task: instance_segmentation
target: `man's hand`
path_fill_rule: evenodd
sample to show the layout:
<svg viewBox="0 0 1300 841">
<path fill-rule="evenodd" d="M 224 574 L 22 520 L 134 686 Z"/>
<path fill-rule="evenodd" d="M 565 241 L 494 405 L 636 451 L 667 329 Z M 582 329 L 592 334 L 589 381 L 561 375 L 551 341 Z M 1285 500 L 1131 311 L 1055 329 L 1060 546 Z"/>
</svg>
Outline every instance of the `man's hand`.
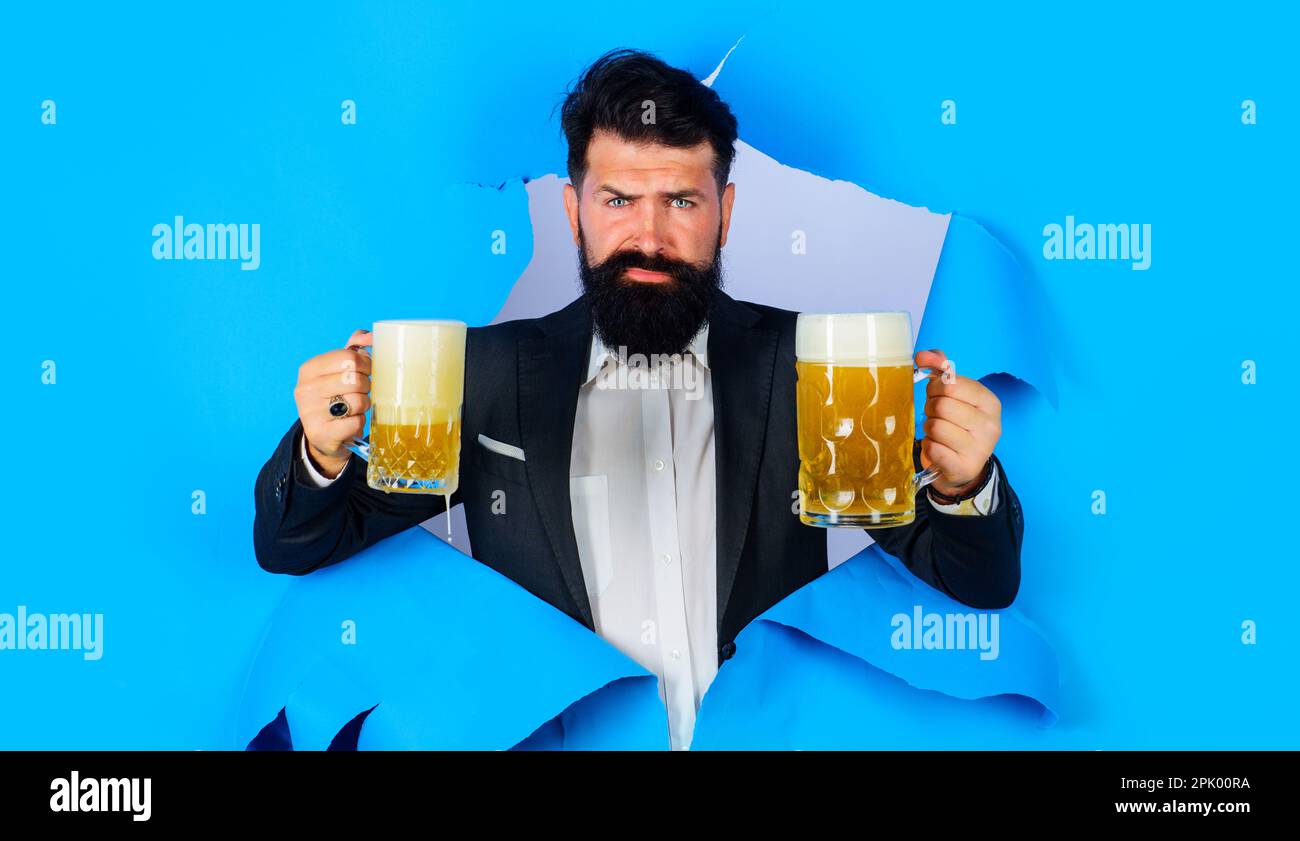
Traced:
<svg viewBox="0 0 1300 841">
<path fill-rule="evenodd" d="M 933 464 L 943 475 L 932 483 L 936 490 L 946 495 L 956 496 L 970 490 L 979 479 L 1001 433 L 1001 403 L 994 393 L 978 381 L 956 375 L 952 383 L 943 383 L 940 375 L 948 359 L 942 350 L 917 351 L 915 361 L 916 367 L 933 369 L 926 389 L 921 456 L 922 466 L 927 468 Z"/>
<path fill-rule="evenodd" d="M 308 445 L 308 453 L 317 468 L 328 477 L 336 477 L 347 464 L 351 454 L 343 445 L 353 436 L 362 434 L 365 424 L 365 413 L 370 407 L 371 357 L 359 348 L 372 346 L 372 333 L 359 329 L 350 337 L 345 348 L 326 352 L 310 359 L 301 366 L 294 396 Z M 329 413 L 330 398 L 340 394 L 350 407 L 348 415 L 337 418 Z"/>
</svg>

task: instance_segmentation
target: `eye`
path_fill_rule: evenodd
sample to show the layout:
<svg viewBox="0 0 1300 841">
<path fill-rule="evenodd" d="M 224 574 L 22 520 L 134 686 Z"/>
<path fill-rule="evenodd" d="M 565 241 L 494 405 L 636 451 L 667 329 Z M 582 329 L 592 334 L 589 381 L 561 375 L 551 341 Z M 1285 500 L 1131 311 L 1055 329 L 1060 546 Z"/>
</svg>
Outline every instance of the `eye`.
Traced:
<svg viewBox="0 0 1300 841">
<path fill-rule="evenodd" d="M 616 207 L 620 207 L 625 205 L 619 204 L 613 204 L 616 202 L 627 202 L 627 199 L 622 197 L 615 197 L 610 199 L 606 202 L 607 206 Z"/>
<path fill-rule="evenodd" d="M 673 207 L 685 209 L 683 208 L 694 206 L 694 202 L 684 198 L 676 198 L 671 201 Z"/>
</svg>

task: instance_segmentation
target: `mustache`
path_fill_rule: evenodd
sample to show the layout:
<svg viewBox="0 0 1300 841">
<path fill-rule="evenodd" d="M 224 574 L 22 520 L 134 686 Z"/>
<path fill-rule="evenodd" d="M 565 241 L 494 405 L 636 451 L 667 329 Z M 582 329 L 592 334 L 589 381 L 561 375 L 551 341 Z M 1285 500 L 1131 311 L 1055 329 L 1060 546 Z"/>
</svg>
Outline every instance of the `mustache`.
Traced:
<svg viewBox="0 0 1300 841">
<path fill-rule="evenodd" d="M 657 254 L 650 255 L 637 250 L 617 251 L 599 263 L 591 266 L 592 270 L 605 277 L 616 277 L 628 269 L 634 268 L 667 274 L 679 280 L 692 277 L 708 269 L 707 265 L 703 266 Z"/>
</svg>

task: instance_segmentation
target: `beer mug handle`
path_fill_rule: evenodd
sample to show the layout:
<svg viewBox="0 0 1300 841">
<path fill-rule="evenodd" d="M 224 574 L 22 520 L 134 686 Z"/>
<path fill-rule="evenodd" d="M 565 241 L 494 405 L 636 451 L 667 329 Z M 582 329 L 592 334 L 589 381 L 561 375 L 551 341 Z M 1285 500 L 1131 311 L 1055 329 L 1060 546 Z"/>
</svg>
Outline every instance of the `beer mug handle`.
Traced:
<svg viewBox="0 0 1300 841">
<path fill-rule="evenodd" d="M 941 471 L 932 466 L 915 474 L 912 481 L 912 490 L 913 496 L 942 476 Z M 940 373 L 941 382 L 950 383 L 955 379 L 955 365 L 949 359 Z M 930 372 L 935 369 L 917 369 L 914 373 L 914 384 L 929 378 Z"/>
<path fill-rule="evenodd" d="M 358 455 L 364 460 L 368 462 L 369 458 L 370 444 L 366 439 L 356 436 L 351 436 L 350 441 L 345 444 L 345 448 Z"/>
<path fill-rule="evenodd" d="M 912 494 L 914 495 L 942 476 L 941 472 L 932 466 L 918 473 L 915 474 L 912 481 L 913 485 Z"/>
<path fill-rule="evenodd" d="M 351 436 L 349 442 L 345 443 L 345 448 L 358 455 L 368 463 L 369 461 L 369 442 L 364 438 L 357 436 Z M 360 345 L 349 345 L 347 349 L 357 352 L 371 352 Z"/>
</svg>

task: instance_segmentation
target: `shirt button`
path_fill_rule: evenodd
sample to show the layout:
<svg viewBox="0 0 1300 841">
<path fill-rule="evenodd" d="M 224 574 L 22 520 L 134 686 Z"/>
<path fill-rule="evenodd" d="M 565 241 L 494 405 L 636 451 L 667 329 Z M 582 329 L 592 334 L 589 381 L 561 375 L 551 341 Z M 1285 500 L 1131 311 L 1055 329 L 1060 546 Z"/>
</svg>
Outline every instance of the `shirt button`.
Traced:
<svg viewBox="0 0 1300 841">
<path fill-rule="evenodd" d="M 671 656 L 673 660 L 678 660 L 680 657 L 680 652 L 675 649 L 671 651 Z"/>
<path fill-rule="evenodd" d="M 662 459 L 657 459 L 654 463 L 654 467 L 656 471 L 661 471 L 665 468 L 665 463 Z"/>
<path fill-rule="evenodd" d="M 671 564 L 672 560 L 672 556 L 666 552 L 663 556 L 664 564 Z"/>
</svg>

